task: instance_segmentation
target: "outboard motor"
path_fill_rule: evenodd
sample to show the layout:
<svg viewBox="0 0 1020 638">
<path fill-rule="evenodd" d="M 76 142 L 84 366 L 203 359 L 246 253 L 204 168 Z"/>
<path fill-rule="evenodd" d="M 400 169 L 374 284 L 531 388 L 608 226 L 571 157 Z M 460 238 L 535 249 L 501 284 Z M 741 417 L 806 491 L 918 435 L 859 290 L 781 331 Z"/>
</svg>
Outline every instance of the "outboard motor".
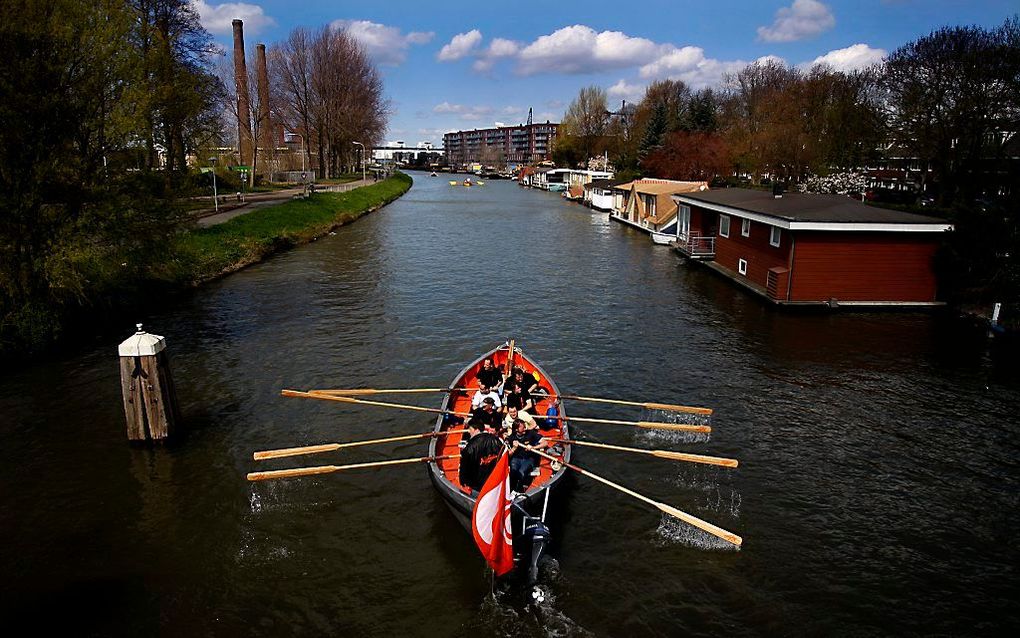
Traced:
<svg viewBox="0 0 1020 638">
<path fill-rule="evenodd" d="M 530 556 L 528 568 L 527 582 L 528 586 L 534 585 L 538 579 L 539 560 L 543 557 L 545 547 L 551 535 L 550 531 L 539 517 L 525 516 L 523 520 L 522 537 L 526 543 L 530 542 Z"/>
</svg>

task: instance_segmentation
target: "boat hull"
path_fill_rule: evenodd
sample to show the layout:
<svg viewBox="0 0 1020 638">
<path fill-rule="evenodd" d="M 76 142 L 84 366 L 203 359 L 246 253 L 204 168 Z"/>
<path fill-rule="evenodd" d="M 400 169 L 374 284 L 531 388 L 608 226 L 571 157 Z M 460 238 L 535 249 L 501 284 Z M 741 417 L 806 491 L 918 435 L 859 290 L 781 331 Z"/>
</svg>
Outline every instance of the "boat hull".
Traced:
<svg viewBox="0 0 1020 638">
<path fill-rule="evenodd" d="M 470 531 L 470 520 L 476 498 L 460 485 L 457 477 L 459 458 L 446 461 L 432 461 L 426 465 L 431 482 L 460 522 Z M 553 490 L 563 483 L 568 469 L 563 465 L 555 469 L 548 460 L 543 459 L 539 466 L 540 473 L 517 502 L 520 508 L 530 513 L 540 514 L 545 503 L 546 490 Z M 434 457 L 459 453 L 458 445 L 463 435 L 442 435 L 443 431 L 458 428 L 447 420 L 443 414 L 437 418 L 434 428 L 436 435 L 430 441 L 428 455 Z M 487 353 L 463 369 L 452 381 L 450 389 L 478 386 L 475 377 L 485 358 L 493 357 L 498 367 L 505 366 L 507 353 L 505 345 Z M 540 386 L 552 396 L 559 396 L 559 388 L 542 368 L 520 351 L 515 349 L 515 362 L 519 360 L 529 372 L 537 372 L 540 376 Z M 446 395 L 442 405 L 444 411 L 464 412 L 465 403 L 470 403 L 470 394 L 451 392 Z M 564 439 L 570 439 L 570 429 L 564 417 L 557 430 L 542 430 L 542 434 Z M 545 408 L 551 403 L 549 399 L 538 401 L 536 420 L 541 423 L 544 419 Z M 572 449 L 568 445 L 563 447 L 562 459 L 569 463 Z M 563 406 L 559 405 L 559 416 L 566 417 Z"/>
</svg>

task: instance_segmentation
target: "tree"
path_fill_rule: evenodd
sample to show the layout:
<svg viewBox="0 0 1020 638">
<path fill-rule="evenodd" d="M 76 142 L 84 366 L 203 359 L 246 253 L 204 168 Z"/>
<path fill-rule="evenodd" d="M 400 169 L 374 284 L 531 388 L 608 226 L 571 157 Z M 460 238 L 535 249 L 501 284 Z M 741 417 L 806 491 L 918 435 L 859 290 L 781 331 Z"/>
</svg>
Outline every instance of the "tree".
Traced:
<svg viewBox="0 0 1020 638">
<path fill-rule="evenodd" d="M 756 180 L 766 173 L 774 177 L 798 178 L 805 169 L 805 154 L 814 150 L 807 146 L 804 137 L 803 116 L 798 103 L 797 86 L 799 79 L 798 72 L 775 60 L 767 60 L 753 63 L 728 79 L 728 91 L 723 103 L 723 116 L 725 137 L 733 152 L 738 171 L 750 173 Z"/>
<path fill-rule="evenodd" d="M 138 57 L 137 77 L 130 78 L 130 89 L 145 123 L 146 169 L 160 168 L 159 148 L 162 152 L 167 179 L 186 169 L 185 157 L 187 152 L 217 131 L 218 115 L 214 106 L 222 93 L 222 85 L 212 72 L 211 60 L 216 51 L 210 36 L 201 25 L 193 4 L 187 0 L 132 0 L 127 3 L 134 23 L 129 39 Z"/>
<path fill-rule="evenodd" d="M 559 129 L 558 136 L 577 138 L 576 148 L 580 154 L 580 162 L 585 162 L 591 157 L 605 150 L 605 137 L 608 131 L 609 119 L 606 91 L 598 86 L 589 86 L 581 89 L 578 95 L 568 107 Z"/>
<path fill-rule="evenodd" d="M 1016 131 L 1020 118 L 1020 21 L 1014 17 L 995 29 L 987 30 L 976 26 L 943 28 L 897 49 L 886 60 L 882 81 L 888 94 L 887 108 L 894 143 L 920 159 L 923 165 L 930 166 L 942 204 L 972 201 L 983 186 L 973 173 L 983 157 L 999 149 L 988 147 L 988 141 L 997 132 Z"/>
<path fill-rule="evenodd" d="M 302 26 L 292 30 L 285 41 L 270 48 L 267 61 L 271 79 L 272 100 L 276 107 L 276 116 L 288 129 L 302 136 L 302 144 L 308 163 L 311 164 L 311 150 L 314 95 L 312 87 L 311 33 Z"/>
<path fill-rule="evenodd" d="M 728 174 L 731 162 L 725 142 L 721 136 L 713 133 L 701 132 L 675 131 L 667 136 L 664 144 L 649 154 L 642 162 L 642 166 L 650 174 L 660 178 L 695 181 L 711 181 L 715 176 Z"/>
<path fill-rule="evenodd" d="M 649 154 L 660 148 L 668 131 L 668 125 L 667 106 L 661 102 L 651 105 L 651 112 L 645 125 L 638 153 L 638 158 L 644 158 Z"/>
<path fill-rule="evenodd" d="M 201 45 L 205 36 L 187 2 L 125 2 L 121 0 L 10 0 L 0 4 L 0 47 L 8 55 L 0 71 L 0 238 L 0 350 L 15 341 L 31 346 L 46 343 L 58 329 L 61 308 L 99 302 L 107 292 L 103 283 L 131 280 L 160 253 L 186 217 L 175 203 L 177 178 L 183 172 L 185 157 L 215 119 L 218 84 L 207 71 L 209 60 Z M 164 170 L 156 172 L 163 152 Z"/>
</svg>

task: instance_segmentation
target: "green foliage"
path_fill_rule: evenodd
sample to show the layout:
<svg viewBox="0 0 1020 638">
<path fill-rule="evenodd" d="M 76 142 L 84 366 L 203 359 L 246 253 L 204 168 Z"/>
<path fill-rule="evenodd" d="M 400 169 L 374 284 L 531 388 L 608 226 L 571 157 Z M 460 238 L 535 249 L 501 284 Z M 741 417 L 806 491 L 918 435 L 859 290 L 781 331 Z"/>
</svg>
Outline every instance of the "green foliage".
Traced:
<svg viewBox="0 0 1020 638">
<path fill-rule="evenodd" d="M 174 245 L 172 258 L 152 265 L 152 276 L 177 285 L 198 283 L 258 261 L 267 255 L 282 249 L 309 241 L 328 232 L 332 227 L 352 221 L 368 211 L 395 199 L 410 188 L 412 181 L 408 175 L 398 174 L 382 182 L 343 193 L 316 193 L 307 199 L 290 201 L 279 205 L 259 209 L 215 226 L 194 230 L 179 236 Z"/>
<path fill-rule="evenodd" d="M 652 107 L 650 118 L 645 126 L 642 139 L 639 148 L 639 157 L 643 158 L 661 146 L 668 130 L 667 105 L 662 102 L 656 102 Z"/>
<path fill-rule="evenodd" d="M 551 154 L 551 158 L 555 162 L 557 166 L 569 168 L 577 168 L 585 159 L 585 153 L 582 147 L 582 141 L 578 136 L 561 134 L 556 137 Z"/>
<path fill-rule="evenodd" d="M 199 24 L 193 5 L 185 0 L 150 0 L 142 3 L 119 0 L 10 0 L 0 3 L 0 48 L 6 55 L 0 70 L 0 237 L 0 343 L 35 347 L 58 333 L 59 322 L 68 309 L 105 303 L 111 294 L 138 280 L 148 264 L 158 260 L 185 219 L 177 197 L 188 188 L 183 157 L 209 131 L 221 87 L 209 71 L 211 39 Z M 158 166 L 156 147 L 166 148 L 166 166 Z"/>
</svg>

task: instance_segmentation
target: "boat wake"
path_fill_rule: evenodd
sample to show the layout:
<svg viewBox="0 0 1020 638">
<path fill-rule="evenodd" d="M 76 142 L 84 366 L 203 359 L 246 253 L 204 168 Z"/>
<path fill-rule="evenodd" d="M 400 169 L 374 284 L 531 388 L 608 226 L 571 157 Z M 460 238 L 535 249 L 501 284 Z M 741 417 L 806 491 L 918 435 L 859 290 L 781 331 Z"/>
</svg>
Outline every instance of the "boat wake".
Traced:
<svg viewBox="0 0 1020 638">
<path fill-rule="evenodd" d="M 686 523 L 664 514 L 657 531 L 659 547 L 679 544 L 706 551 L 739 551 L 739 547 Z"/>
<path fill-rule="evenodd" d="M 465 627 L 462 636 L 491 635 L 511 637 L 558 638 L 583 638 L 594 637 L 594 633 L 582 627 L 556 607 L 558 592 L 562 589 L 563 581 L 557 560 L 549 558 L 542 563 L 539 584 L 531 588 L 508 583 L 500 585 L 482 601 L 476 620 Z"/>
<path fill-rule="evenodd" d="M 710 441 L 711 433 L 681 432 L 665 430 L 644 429 L 635 433 L 636 439 L 657 443 L 685 444 L 696 443 L 706 443 Z M 655 409 L 657 410 L 645 410 L 641 420 L 688 425 L 711 425 L 709 416 Z"/>
</svg>

